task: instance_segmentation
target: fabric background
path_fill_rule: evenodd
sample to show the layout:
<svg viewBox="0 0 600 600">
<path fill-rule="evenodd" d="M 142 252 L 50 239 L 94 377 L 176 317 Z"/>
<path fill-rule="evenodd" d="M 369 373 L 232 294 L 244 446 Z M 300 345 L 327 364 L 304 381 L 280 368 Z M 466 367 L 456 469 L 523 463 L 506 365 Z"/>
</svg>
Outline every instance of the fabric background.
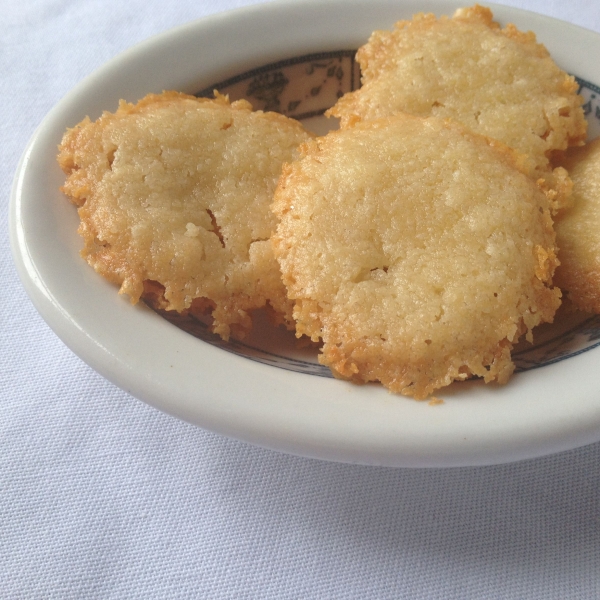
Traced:
<svg viewBox="0 0 600 600">
<path fill-rule="evenodd" d="M 541 459 L 494 467 L 424 470 L 375 468 L 328 463 L 279 454 L 220 437 L 179 421 L 143 404 L 98 376 L 59 341 L 35 312 L 16 276 L 8 244 L 8 197 L 18 159 L 33 131 L 53 105 L 81 79 L 122 50 L 161 31 L 208 14 L 248 4 L 252 1 L 98 0 L 3 0 L 0 4 L 0 200 L 1 335 L 0 344 L 0 599 L 232 598 L 314 599 L 600 599 L 600 444 Z M 507 3 L 557 17 L 600 32 L 600 4 L 586 0 L 557 1 L 524 0 Z"/>
</svg>

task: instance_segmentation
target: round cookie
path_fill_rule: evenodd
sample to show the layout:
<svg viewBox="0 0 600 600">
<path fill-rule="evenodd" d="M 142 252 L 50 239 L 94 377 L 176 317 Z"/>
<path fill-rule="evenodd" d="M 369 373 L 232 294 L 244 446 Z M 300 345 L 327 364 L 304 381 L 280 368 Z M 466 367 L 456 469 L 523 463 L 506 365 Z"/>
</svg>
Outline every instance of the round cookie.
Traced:
<svg viewBox="0 0 600 600">
<path fill-rule="evenodd" d="M 128 294 L 135 304 L 145 291 L 161 308 L 178 311 L 197 308 L 213 310 L 214 330 L 227 340 L 231 333 L 241 338 L 251 325 L 248 311 L 267 305 L 283 318 L 292 316 L 269 239 L 277 221 L 269 208 L 283 161 L 291 161 L 298 145 L 311 137 L 298 122 L 274 113 L 253 112 L 245 100 L 230 104 L 226 98 L 202 99 L 174 92 L 150 94 L 135 105 L 122 101 L 114 114 L 105 112 L 95 123 L 87 119 L 66 133 L 59 148 L 58 162 L 68 175 L 63 190 L 79 207 L 80 231 L 85 243 L 81 255 L 102 275 L 121 286 L 119 292 Z"/>
<path fill-rule="evenodd" d="M 570 150 L 563 164 L 568 170 L 573 182 L 573 206 L 558 217 L 555 224 L 560 264 L 556 271 L 556 283 L 565 291 L 568 298 L 580 310 L 600 314 L 600 137 L 586 146 Z"/>
<path fill-rule="evenodd" d="M 341 118 L 342 128 L 357 118 L 367 120 L 388 116 L 398 111 L 425 117 L 430 116 L 455 119 L 473 131 L 498 140 L 530 157 L 530 165 L 558 208 L 567 202 L 571 185 L 564 170 L 552 171 L 549 161 L 552 152 L 583 143 L 587 130 L 576 81 L 556 65 L 543 45 L 537 43 L 533 33 L 522 33 L 510 24 L 502 30 L 494 21 L 490 10 L 476 5 L 471 8 L 459 9 L 452 18 L 442 17 L 438 19 L 432 14 L 418 14 L 410 21 L 399 21 L 392 31 L 375 31 L 367 44 L 358 50 L 357 59 L 361 66 L 363 87 L 343 96 L 328 114 Z"/>
<path fill-rule="evenodd" d="M 560 291 L 550 284 L 555 265 L 554 235 L 547 198 L 521 169 L 515 153 L 503 145 L 471 133 L 458 124 L 434 118 L 425 119 L 399 114 L 391 118 L 359 123 L 302 145 L 300 159 L 285 166 L 275 194 L 273 209 L 281 220 L 272 239 L 289 297 L 293 300 L 298 333 L 324 342 L 319 359 L 337 375 L 357 381 L 380 381 L 393 391 L 423 399 L 440 387 L 475 375 L 505 383 L 514 369 L 510 354 L 513 343 L 539 323 L 551 320 L 560 302 Z"/>
</svg>

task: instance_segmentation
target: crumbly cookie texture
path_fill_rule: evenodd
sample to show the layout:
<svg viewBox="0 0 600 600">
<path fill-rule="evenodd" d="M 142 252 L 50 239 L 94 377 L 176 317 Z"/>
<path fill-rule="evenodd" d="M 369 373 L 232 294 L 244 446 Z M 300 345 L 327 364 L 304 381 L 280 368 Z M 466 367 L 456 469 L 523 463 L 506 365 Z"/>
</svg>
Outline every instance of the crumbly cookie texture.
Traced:
<svg viewBox="0 0 600 600">
<path fill-rule="evenodd" d="M 269 239 L 277 221 L 269 208 L 283 161 L 291 161 L 298 145 L 311 137 L 299 123 L 275 113 L 252 112 L 248 102 L 240 101 L 230 104 L 226 98 L 202 99 L 175 92 L 149 95 L 134 105 L 121 101 L 116 113 L 105 112 L 95 123 L 87 118 L 64 135 L 57 158 L 67 177 L 63 190 L 79 208 L 80 232 L 85 244 L 81 254 L 98 273 L 120 285 L 120 292 L 128 294 L 134 304 L 145 292 L 160 307 L 168 310 L 211 309 L 216 333 L 227 339 L 231 334 L 241 338 L 251 325 L 249 311 L 267 305 L 284 321 L 292 315 Z"/>
<path fill-rule="evenodd" d="M 436 18 L 433 14 L 418 14 L 410 21 L 399 21 L 392 31 L 375 31 L 366 45 L 360 48 L 356 56 L 362 70 L 363 88 L 343 96 L 328 114 L 341 118 L 341 127 L 347 126 L 357 119 L 367 120 L 387 116 L 399 111 L 425 117 L 430 116 L 455 119 L 474 132 L 496 139 L 530 157 L 530 165 L 555 210 L 569 204 L 570 182 L 564 169 L 552 170 L 550 160 L 554 151 L 583 143 L 586 135 L 586 124 L 576 81 L 557 66 L 544 46 L 538 43 L 533 32 L 522 33 L 511 23 L 501 30 L 489 9 L 476 6 L 457 10 L 453 17 Z"/>
<path fill-rule="evenodd" d="M 571 149 L 567 154 L 563 164 L 568 170 L 573 182 L 573 206 L 558 216 L 555 225 L 560 264 L 556 272 L 556 283 L 566 292 L 566 296 L 576 307 L 585 312 L 600 313 L 600 137 L 584 147 Z"/>
<path fill-rule="evenodd" d="M 552 286 L 552 275 L 556 265 L 554 235 L 548 200 L 529 176 L 516 153 L 504 145 L 472 133 L 459 124 L 431 117 L 426 119 L 400 114 L 389 118 L 359 123 L 302 145 L 300 159 L 285 166 L 275 194 L 273 209 L 281 221 L 272 239 L 297 322 L 297 332 L 324 342 L 319 360 L 337 375 L 357 382 L 379 380 L 392 391 L 424 399 L 439 388 L 474 375 L 502 383 L 507 381 L 514 368 L 510 355 L 513 343 L 525 332 L 530 340 L 532 327 L 551 319 L 560 303 L 560 291 Z"/>
</svg>

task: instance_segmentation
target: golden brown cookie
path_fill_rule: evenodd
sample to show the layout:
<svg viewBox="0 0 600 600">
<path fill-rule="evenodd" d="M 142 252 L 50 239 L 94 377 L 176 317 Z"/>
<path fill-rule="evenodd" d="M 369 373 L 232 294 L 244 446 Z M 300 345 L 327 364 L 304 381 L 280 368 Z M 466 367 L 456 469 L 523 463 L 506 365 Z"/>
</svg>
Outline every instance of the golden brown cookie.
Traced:
<svg viewBox="0 0 600 600">
<path fill-rule="evenodd" d="M 120 291 L 129 295 L 135 304 L 145 291 L 162 309 L 180 311 L 199 306 L 213 310 L 214 330 L 227 340 L 230 334 L 241 335 L 251 326 L 249 311 L 269 304 L 282 318 L 291 314 L 269 239 L 276 223 L 269 208 L 282 163 L 293 158 L 296 146 L 310 137 L 298 122 L 273 113 L 253 112 L 245 100 L 230 104 L 226 98 L 202 99 L 174 92 L 157 95 L 151 94 L 134 105 L 122 101 L 114 114 L 106 112 L 95 122 L 86 119 L 66 133 L 59 148 L 58 162 L 68 175 L 63 190 L 79 208 L 80 233 L 86 242 L 81 254 L 101 275 L 120 285 Z"/>
<path fill-rule="evenodd" d="M 563 164 L 568 170 L 573 182 L 573 206 L 558 217 L 555 224 L 560 264 L 556 272 L 556 283 L 565 291 L 567 296 L 578 309 L 588 312 L 600 313 L 600 137 L 594 141 L 583 147 L 570 150 Z"/>
<path fill-rule="evenodd" d="M 570 184 L 566 173 L 561 168 L 553 173 L 549 161 L 553 151 L 584 143 L 586 132 L 586 124 L 576 81 L 556 65 L 543 45 L 537 43 L 533 33 L 523 33 L 510 24 L 502 30 L 494 21 L 490 9 L 477 6 L 456 11 L 452 18 L 442 17 L 438 19 L 432 14 L 418 14 L 410 21 L 399 21 L 392 31 L 374 31 L 368 43 L 356 53 L 362 70 L 363 87 L 342 97 L 328 114 L 341 118 L 342 128 L 357 118 L 368 120 L 387 116 L 400 111 L 424 117 L 431 116 L 456 119 L 472 131 L 499 140 L 531 158 L 531 167 L 557 209 L 568 203 Z"/>
<path fill-rule="evenodd" d="M 297 322 L 297 332 L 324 341 L 320 360 L 339 376 L 357 381 L 380 381 L 391 390 L 423 399 L 439 388 L 474 375 L 505 383 L 514 369 L 510 350 L 519 337 L 541 322 L 550 321 L 560 303 L 560 291 L 552 286 L 555 257 L 554 235 L 548 201 L 532 179 L 523 173 L 517 154 L 504 145 L 469 132 L 461 125 L 432 117 L 427 119 L 399 114 L 394 117 L 359 123 L 302 145 L 302 158 L 284 167 L 272 207 L 280 219 L 273 242 Z"/>
</svg>

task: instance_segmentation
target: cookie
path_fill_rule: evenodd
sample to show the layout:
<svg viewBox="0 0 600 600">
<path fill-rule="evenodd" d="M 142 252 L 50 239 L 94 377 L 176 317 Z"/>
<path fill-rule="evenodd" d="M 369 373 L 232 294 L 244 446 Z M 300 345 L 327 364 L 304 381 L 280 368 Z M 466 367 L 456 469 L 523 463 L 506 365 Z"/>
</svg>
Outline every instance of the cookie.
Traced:
<svg viewBox="0 0 600 600">
<path fill-rule="evenodd" d="M 453 122 L 400 114 L 388 118 L 359 123 L 302 145 L 300 159 L 285 166 L 275 194 L 273 208 L 280 221 L 272 241 L 289 297 L 293 300 L 297 331 L 323 343 L 319 360 L 338 376 L 358 382 L 380 381 L 390 390 L 422 399 L 453 381 L 481 375 L 486 381 L 506 382 L 514 369 L 510 349 L 523 333 L 530 339 L 532 327 L 551 319 L 560 303 L 560 291 L 551 285 L 556 262 L 554 237 L 548 199 L 528 175 L 517 154 L 503 144 L 480 136 Z"/>
<path fill-rule="evenodd" d="M 128 294 L 134 304 L 146 293 L 162 309 L 178 311 L 208 309 L 213 313 L 214 331 L 226 339 L 232 334 L 240 338 L 252 326 L 249 311 L 269 305 L 282 320 L 290 318 L 290 308 L 269 239 L 277 221 L 269 208 L 283 162 L 291 160 L 298 145 L 310 137 L 298 122 L 274 113 L 253 112 L 245 100 L 229 104 L 227 98 L 201 99 L 172 91 L 158 95 L 150 94 L 134 105 L 122 101 L 114 114 L 106 112 L 95 122 L 86 119 L 66 133 L 59 148 L 58 161 L 67 175 L 63 190 L 79 208 L 81 223 L 79 231 L 84 240 L 83 257 L 100 274 L 120 286 L 120 292 Z"/>
<path fill-rule="evenodd" d="M 580 310 L 593 313 L 600 313 L 600 137 L 584 147 L 571 149 L 563 163 L 568 170 L 573 182 L 573 206 L 557 217 L 555 225 L 560 264 L 556 271 L 556 282 L 566 293 L 567 298 Z"/>
<path fill-rule="evenodd" d="M 356 119 L 368 120 L 387 116 L 400 111 L 424 117 L 433 116 L 457 120 L 474 132 L 499 140 L 529 157 L 530 167 L 556 209 L 568 204 L 570 184 L 565 170 L 552 171 L 551 160 L 554 151 L 583 143 L 586 135 L 586 124 L 576 81 L 555 64 L 545 47 L 537 42 L 534 33 L 522 33 L 510 24 L 503 29 L 493 21 L 491 10 L 477 6 L 456 11 L 452 18 L 437 18 L 432 14 L 418 14 L 410 21 L 398 21 L 392 31 L 376 31 L 357 53 L 362 72 L 362 88 L 342 97 L 328 114 L 340 118 L 343 128 Z"/>
</svg>

